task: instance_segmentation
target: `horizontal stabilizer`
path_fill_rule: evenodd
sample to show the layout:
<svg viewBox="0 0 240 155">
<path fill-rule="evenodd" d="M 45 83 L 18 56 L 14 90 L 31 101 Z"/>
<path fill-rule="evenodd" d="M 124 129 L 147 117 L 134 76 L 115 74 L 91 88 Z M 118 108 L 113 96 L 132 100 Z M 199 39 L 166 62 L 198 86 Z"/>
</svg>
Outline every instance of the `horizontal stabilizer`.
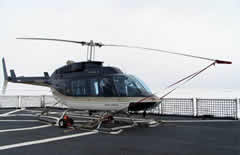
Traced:
<svg viewBox="0 0 240 155">
<path fill-rule="evenodd" d="M 48 79 L 50 78 L 48 72 L 44 72 L 44 77 Z"/>
<path fill-rule="evenodd" d="M 10 74 L 12 79 L 16 79 L 16 75 L 14 70 L 10 70 Z"/>
</svg>

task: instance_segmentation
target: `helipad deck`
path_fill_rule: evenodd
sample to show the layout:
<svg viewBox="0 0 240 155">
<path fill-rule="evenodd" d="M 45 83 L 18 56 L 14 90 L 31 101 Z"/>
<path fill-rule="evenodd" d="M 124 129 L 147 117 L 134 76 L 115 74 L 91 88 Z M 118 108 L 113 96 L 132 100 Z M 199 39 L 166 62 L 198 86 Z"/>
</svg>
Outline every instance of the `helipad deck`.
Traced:
<svg viewBox="0 0 240 155">
<path fill-rule="evenodd" d="M 186 119 L 182 118 L 177 120 L 177 117 L 173 118 L 169 117 L 162 117 L 166 122 L 154 128 L 143 128 L 137 127 L 126 129 L 119 134 L 115 135 L 105 134 L 94 131 L 83 131 L 79 130 L 63 129 L 44 123 L 38 121 L 36 117 L 30 116 L 31 112 L 21 111 L 14 111 L 17 109 L 9 109 L 7 110 L 0 110 L 1 115 L 0 120 L 0 149 L 1 155 L 15 155 L 28 154 L 41 155 L 45 154 L 68 155 L 82 154 L 86 155 L 91 154 L 105 154 L 113 155 L 122 154 L 135 154 L 139 155 L 144 154 L 158 155 L 163 154 L 173 154 L 190 155 L 188 154 L 211 155 L 235 155 L 240 154 L 240 122 L 235 120 L 208 120 Z M 12 117 L 3 117 L 8 115 Z"/>
</svg>

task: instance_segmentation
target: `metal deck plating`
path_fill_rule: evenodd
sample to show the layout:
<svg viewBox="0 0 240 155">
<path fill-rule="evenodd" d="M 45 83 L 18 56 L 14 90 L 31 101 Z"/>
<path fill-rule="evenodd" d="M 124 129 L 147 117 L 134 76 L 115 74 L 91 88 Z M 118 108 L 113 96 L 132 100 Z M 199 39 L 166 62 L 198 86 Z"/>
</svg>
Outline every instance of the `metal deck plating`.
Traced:
<svg viewBox="0 0 240 155">
<path fill-rule="evenodd" d="M 79 154 L 99 154 L 139 154 L 154 154 L 158 155 L 163 154 L 179 154 L 184 155 L 195 154 L 199 154 L 211 155 L 216 154 L 220 155 L 231 154 L 240 154 L 240 122 L 235 120 L 201 120 L 186 118 L 182 118 L 160 117 L 164 120 L 162 124 L 154 128 L 138 127 L 127 128 L 119 134 L 114 135 L 108 134 L 104 134 L 95 130 L 89 131 L 66 129 L 61 129 L 55 126 L 41 122 L 35 117 L 32 116 L 32 112 L 24 110 L 22 111 L 18 109 L 0 109 L 0 138 L 0 149 L 1 155 L 7 155 L 33 154 L 37 155 L 48 154 L 68 155 Z M 160 119 L 157 115 L 154 119 Z"/>
</svg>

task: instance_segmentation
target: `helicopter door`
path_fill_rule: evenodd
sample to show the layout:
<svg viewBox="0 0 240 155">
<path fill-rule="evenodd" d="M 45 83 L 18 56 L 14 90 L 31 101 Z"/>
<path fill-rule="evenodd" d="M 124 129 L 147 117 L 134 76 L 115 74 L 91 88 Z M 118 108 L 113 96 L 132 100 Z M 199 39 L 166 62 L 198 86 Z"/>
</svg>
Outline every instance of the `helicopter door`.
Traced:
<svg viewBox="0 0 240 155">
<path fill-rule="evenodd" d="M 115 97 L 116 95 L 117 97 L 115 88 L 113 82 L 113 81 L 112 79 L 108 77 L 105 77 L 101 79 L 100 82 L 100 88 L 102 96 L 111 97 Z"/>
<path fill-rule="evenodd" d="M 77 80 L 73 80 L 71 84 L 72 92 L 71 96 L 99 96 L 99 83 L 97 79 L 81 79 Z"/>
<path fill-rule="evenodd" d="M 114 80 L 114 84 L 116 88 L 118 95 L 118 96 L 123 97 L 127 97 L 128 95 L 128 89 L 126 84 L 126 80 L 127 78 L 123 76 L 116 76 L 112 79 Z"/>
</svg>

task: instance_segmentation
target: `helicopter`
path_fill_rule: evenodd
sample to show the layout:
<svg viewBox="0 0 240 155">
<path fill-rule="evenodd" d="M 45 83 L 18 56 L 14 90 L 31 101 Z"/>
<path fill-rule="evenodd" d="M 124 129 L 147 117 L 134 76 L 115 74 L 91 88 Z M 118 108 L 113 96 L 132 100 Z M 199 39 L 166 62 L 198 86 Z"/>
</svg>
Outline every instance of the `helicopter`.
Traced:
<svg viewBox="0 0 240 155">
<path fill-rule="evenodd" d="M 90 116 L 93 112 L 100 111 L 107 112 L 98 120 L 103 120 L 107 118 L 112 119 L 115 113 L 122 112 L 127 113 L 130 111 L 144 111 L 144 115 L 146 114 L 146 110 L 153 108 L 159 105 L 164 97 L 173 92 L 176 88 L 173 89 L 169 92 L 161 97 L 159 97 L 149 89 L 147 85 L 140 79 L 132 75 L 123 73 L 118 67 L 108 66 L 104 66 L 102 61 L 94 61 L 95 53 L 95 47 L 101 47 L 108 46 L 112 47 L 131 48 L 154 51 L 158 52 L 178 55 L 211 61 L 211 64 L 201 70 L 194 73 L 184 78 L 169 86 L 170 87 L 182 82 L 187 82 L 195 77 L 210 67 L 216 64 L 230 64 L 233 62 L 202 57 L 156 49 L 136 46 L 123 45 L 107 44 L 91 41 L 87 42 L 83 41 L 78 41 L 47 38 L 17 38 L 17 39 L 40 40 L 65 42 L 78 44 L 88 47 L 87 54 L 87 61 L 79 62 L 69 61 L 63 66 L 57 69 L 49 76 L 49 72 L 44 72 L 44 76 L 34 77 L 27 77 L 21 76 L 17 77 L 14 70 L 10 70 L 10 76 L 8 76 L 5 60 L 4 58 L 2 59 L 4 78 L 3 94 L 6 92 L 7 82 L 26 84 L 49 87 L 57 102 L 67 106 L 68 109 L 83 110 L 88 110 Z M 58 120 L 57 124 L 61 127 L 66 127 L 68 123 L 73 123 L 73 120 L 69 119 L 65 115 L 68 110 L 66 110 Z"/>
</svg>

